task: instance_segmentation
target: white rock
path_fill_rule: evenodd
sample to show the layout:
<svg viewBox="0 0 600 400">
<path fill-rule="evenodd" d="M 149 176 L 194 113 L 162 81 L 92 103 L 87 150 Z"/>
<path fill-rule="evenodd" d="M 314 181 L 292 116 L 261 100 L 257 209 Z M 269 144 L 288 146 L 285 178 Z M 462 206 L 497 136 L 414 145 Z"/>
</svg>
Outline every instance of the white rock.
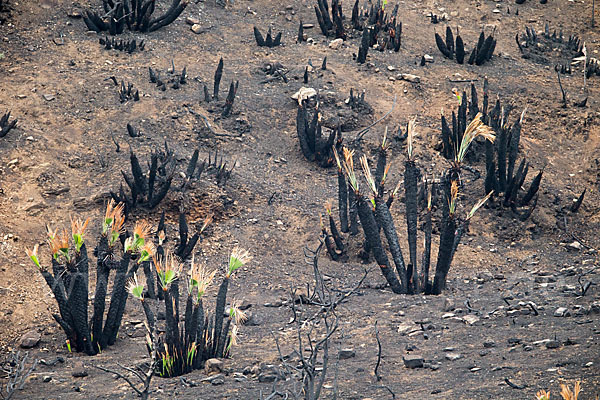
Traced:
<svg viewBox="0 0 600 400">
<path fill-rule="evenodd" d="M 568 309 L 564 307 L 558 307 L 554 312 L 554 316 L 557 317 L 563 317 L 568 315 Z"/>
<path fill-rule="evenodd" d="M 399 79 L 400 79 L 413 83 L 419 83 L 420 81 L 420 77 L 412 74 L 400 74 L 398 75 Z"/>
<path fill-rule="evenodd" d="M 334 49 L 334 50 L 340 48 L 343 43 L 343 39 L 339 38 L 334 40 L 329 43 L 329 48 Z"/>
<path fill-rule="evenodd" d="M 480 318 L 474 315 L 467 315 L 463 317 L 463 321 L 467 324 L 469 325 L 473 325 L 474 324 L 480 320 Z"/>
<path fill-rule="evenodd" d="M 294 99 L 298 101 L 299 105 L 301 105 L 303 101 L 313 97 L 317 94 L 316 90 L 313 88 L 301 87 L 298 91 L 291 96 L 293 100 Z"/>
</svg>

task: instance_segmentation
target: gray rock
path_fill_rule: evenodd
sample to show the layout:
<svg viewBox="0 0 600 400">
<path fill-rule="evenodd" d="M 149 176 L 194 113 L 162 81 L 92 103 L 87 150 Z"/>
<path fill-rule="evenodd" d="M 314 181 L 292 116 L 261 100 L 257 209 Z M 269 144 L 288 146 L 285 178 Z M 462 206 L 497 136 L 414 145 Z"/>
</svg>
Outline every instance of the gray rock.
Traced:
<svg viewBox="0 0 600 400">
<path fill-rule="evenodd" d="M 20 339 L 19 344 L 21 348 L 26 348 L 24 349 L 32 348 L 38 345 L 39 342 L 41 338 L 41 335 L 35 330 L 31 330 L 24 334 Z"/>
<path fill-rule="evenodd" d="M 51 101 L 55 99 L 55 96 L 51 94 L 43 94 L 44 99 L 47 101 Z"/>
<path fill-rule="evenodd" d="M 444 302 L 443 311 L 447 312 L 451 311 L 455 309 L 455 305 L 453 300 L 449 298 L 445 298 Z"/>
<path fill-rule="evenodd" d="M 551 340 L 547 342 L 546 343 L 546 348 L 549 349 L 555 349 L 560 347 L 560 342 L 556 340 Z"/>
<path fill-rule="evenodd" d="M 223 376 L 216 378 L 211 381 L 211 384 L 214 385 L 223 385 L 224 383 L 225 382 Z"/>
<path fill-rule="evenodd" d="M 233 375 L 235 381 L 240 382 L 248 381 L 247 380 L 247 378 L 243 373 L 235 372 Z"/>
<path fill-rule="evenodd" d="M 278 379 L 278 375 L 275 373 L 270 372 L 266 372 L 264 373 L 260 373 L 258 377 L 259 382 L 265 383 L 269 383 L 273 382 Z"/>
<path fill-rule="evenodd" d="M 277 366 L 269 364 L 263 364 L 260 368 L 260 374 L 258 374 L 258 378 L 259 382 L 274 382 L 275 380 L 279 380 L 283 378 L 282 374 Z"/>
<path fill-rule="evenodd" d="M 406 367 L 411 369 L 418 368 L 423 368 L 424 364 L 424 360 L 422 356 L 418 355 L 414 354 L 416 355 L 407 355 L 403 357 L 403 360 Z"/>
<path fill-rule="evenodd" d="M 52 379 L 52 377 L 47 375 L 45 376 L 44 376 L 42 380 L 46 383 L 51 381 Z"/>
<path fill-rule="evenodd" d="M 220 360 L 215 358 L 211 358 L 206 361 L 205 366 L 205 371 L 207 374 L 216 373 L 221 373 L 223 370 L 223 361 Z"/>
<path fill-rule="evenodd" d="M 446 359 L 450 361 L 455 361 L 461 359 L 463 356 L 461 354 L 457 353 L 454 353 L 450 352 L 452 353 L 447 353 L 445 356 Z"/>
<path fill-rule="evenodd" d="M 345 349 L 341 349 L 339 353 L 339 358 L 342 359 L 347 359 L 355 357 L 355 352 L 353 349 L 349 348 Z"/>
<path fill-rule="evenodd" d="M 82 363 L 77 363 L 74 368 L 72 372 L 72 376 L 78 378 L 80 378 L 88 376 L 88 372 L 87 370 Z"/>
<path fill-rule="evenodd" d="M 556 317 L 563 317 L 568 316 L 570 315 L 569 310 L 565 307 L 560 307 L 555 310 L 553 315 Z"/>
<path fill-rule="evenodd" d="M 224 378 L 223 374 L 217 374 L 201 379 L 201 382 L 205 382 L 212 383 L 215 381 L 219 382 L 219 380 L 223 382 L 215 384 L 223 384 L 224 382 Z"/>
<path fill-rule="evenodd" d="M 484 348 L 492 348 L 496 346 L 495 342 L 491 339 L 486 339 L 483 343 Z"/>
</svg>

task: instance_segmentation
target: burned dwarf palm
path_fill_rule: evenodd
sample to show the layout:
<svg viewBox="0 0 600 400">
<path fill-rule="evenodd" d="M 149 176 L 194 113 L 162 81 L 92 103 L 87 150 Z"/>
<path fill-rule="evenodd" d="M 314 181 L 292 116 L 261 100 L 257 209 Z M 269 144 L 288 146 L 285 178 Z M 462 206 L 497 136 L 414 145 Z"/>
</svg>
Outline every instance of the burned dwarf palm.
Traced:
<svg viewBox="0 0 600 400">
<path fill-rule="evenodd" d="M 170 24 L 176 20 L 189 3 L 189 0 L 173 0 L 167 10 L 161 16 L 154 16 L 157 6 L 157 0 L 102 0 L 103 9 L 104 13 L 100 14 L 96 12 L 88 10 L 83 17 L 84 22 L 90 31 L 101 32 L 108 31 L 110 35 L 122 34 L 126 27 L 131 31 L 148 32 L 152 32 Z"/>
<path fill-rule="evenodd" d="M 464 42 L 457 29 L 457 34 L 455 39 L 451 29 L 448 25 L 446 31 L 445 40 L 436 32 L 434 33 L 436 44 L 440 52 L 448 59 L 455 59 L 458 64 L 464 64 L 466 53 Z M 466 60 L 471 65 L 482 65 L 491 59 L 495 50 L 496 44 L 493 31 L 488 37 L 483 30 L 480 35 L 477 43 Z"/>
<path fill-rule="evenodd" d="M 71 219 L 71 239 L 66 229 L 61 231 L 48 229 L 48 240 L 52 254 L 52 271 L 48 270 L 38 257 L 36 245 L 32 251 L 26 252 L 37 267 L 53 293 L 59 309 L 59 314 L 52 315 L 67 335 L 67 348 L 93 356 L 106 347 L 115 343 L 127 300 L 125 284 L 138 268 L 139 264 L 148 259 L 153 252 L 153 245 L 146 242 L 149 232 L 145 222 L 136 224 L 133 236 L 123 238 L 123 206 L 109 202 L 102 224 L 102 232 L 95 250 L 97 258 L 97 276 L 92 319 L 88 321 L 89 265 L 87 249 L 85 243 L 85 233 L 89 220 Z M 115 271 L 109 310 L 104 317 L 105 305 L 109 278 L 111 271 Z M 119 257 L 117 247 L 123 247 L 122 253 Z"/>
<path fill-rule="evenodd" d="M 525 32 L 516 34 L 515 39 L 523 58 L 529 59 L 537 63 L 543 64 L 560 65 L 570 65 L 573 60 L 583 55 L 584 42 L 576 35 L 571 35 L 567 38 L 564 37 L 562 30 L 557 33 L 555 29 L 551 34 L 548 22 L 546 24 L 543 33 L 538 34 L 534 27 L 525 27 Z"/>
<path fill-rule="evenodd" d="M 383 275 L 394 293 L 413 293 L 440 294 L 444 287 L 453 256 L 469 221 L 477 209 L 481 207 L 487 198 L 477 203 L 466 219 L 460 219 L 457 212 L 458 190 L 458 180 L 450 179 L 453 175 L 450 169 L 440 183 L 444 188 L 443 211 L 439 230 L 440 234 L 438 255 L 433 282 L 429 278 L 432 235 L 432 198 L 427 183 L 423 184 L 425 195 L 428 199 L 424 219 L 425 238 L 420 267 L 417 256 L 419 177 L 420 173 L 414 157 L 413 140 L 416 122 L 410 121 L 408 128 L 407 144 L 408 156 L 406 161 L 404 178 L 406 226 L 409 253 L 408 264 L 405 260 L 395 222 L 390 212 L 390 208 L 401 184 L 385 199 L 385 185 L 390 168 L 386 160 L 386 140 L 382 144 L 374 177 L 365 154 L 361 157 L 360 161 L 368 192 L 363 194 L 359 187 L 359 181 L 354 170 L 352 153 L 345 148 L 343 165 L 348 185 L 354 193 L 359 218 L 365 237 L 367 248 L 373 255 Z M 459 153 L 461 161 L 469 147 L 470 142 L 479 135 L 489 135 L 489 130 L 482 126 L 478 117 L 475 124 L 468 126 Z M 381 238 L 380 230 L 384 234 L 394 266 L 393 268 Z"/>
<path fill-rule="evenodd" d="M 169 68 L 166 74 L 162 78 L 159 71 L 154 70 L 150 67 L 148 67 L 149 77 L 150 83 L 154 83 L 159 90 L 165 91 L 168 86 L 173 89 L 179 89 L 183 85 L 187 84 L 187 68 L 185 65 L 179 74 L 176 73 L 175 65 L 173 60 L 171 60 L 171 68 Z"/>
<path fill-rule="evenodd" d="M 235 82 L 231 81 L 228 93 L 224 103 L 217 103 L 215 107 L 208 111 L 215 112 L 220 112 L 221 119 L 222 118 L 230 117 L 239 85 L 239 81 Z M 212 98 L 207 87 L 204 83 L 203 90 L 204 103 L 219 102 L 219 93 L 221 80 L 222 78 L 224 65 L 223 58 L 220 58 L 219 62 L 215 71 Z"/>
<path fill-rule="evenodd" d="M 129 101 L 139 101 L 140 99 L 139 94 L 139 90 L 135 89 L 133 84 L 129 82 L 127 84 L 122 80 L 120 85 L 119 94 L 119 99 L 121 103 L 125 103 Z"/>
<path fill-rule="evenodd" d="M 265 37 L 264 38 L 259 30 L 256 26 L 253 28 L 254 32 L 255 41 L 259 47 L 267 47 L 272 48 L 281 45 L 281 41 L 282 33 L 279 33 L 273 38 L 270 27 Z"/>
<path fill-rule="evenodd" d="M 490 125 L 495 129 L 498 140 L 495 146 L 486 148 L 486 171 L 485 192 L 495 191 L 499 196 L 498 205 L 511 209 L 520 220 L 524 221 L 529 218 L 537 205 L 538 193 L 543 173 L 543 169 L 538 172 L 531 182 L 528 189 L 522 191 L 529 169 L 529 165 L 525 158 L 522 158 L 515 172 L 516 163 L 518 159 L 522 124 L 525 110 L 521 114 L 518 120 L 512 125 L 508 124 L 510 108 L 501 108 L 498 100 L 496 105 L 489 115 Z"/>
<path fill-rule="evenodd" d="M 538 192 L 543 173 L 541 170 L 533 180 L 529 188 L 523 194 L 521 191 L 530 167 L 524 159 L 518 164 L 520 140 L 524 111 L 516 122 L 510 125 L 508 121 L 512 106 L 503 106 L 498 98 L 493 108 L 488 111 L 488 80 L 484 79 L 482 105 L 479 104 L 477 91 L 475 85 L 471 83 L 470 100 L 465 90 L 461 94 L 455 90 L 455 94 L 459 102 L 458 110 L 452 112 L 451 124 L 442 113 L 441 120 L 441 145 L 440 149 L 443 156 L 450 160 L 452 167 L 455 171 L 465 168 L 464 162 L 468 160 L 472 162 L 478 161 L 477 154 L 485 153 L 486 171 L 484 186 L 485 193 L 493 192 L 504 199 L 499 202 L 506 207 L 511 207 L 520 219 L 525 220 L 531 215 L 536 205 Z M 474 138 L 465 138 L 467 126 L 473 123 L 477 118 L 479 126 L 489 124 L 495 137 L 495 141 L 489 140 L 482 142 Z M 475 146 L 476 150 L 468 154 L 460 151 L 462 143 L 466 140 L 471 148 Z M 479 171 L 469 168 L 478 177 Z M 487 135 L 477 135 L 485 139 Z"/>
<path fill-rule="evenodd" d="M 210 315 L 203 303 L 204 297 L 215 276 L 217 271 L 209 272 L 201 266 L 195 264 L 193 258 L 188 277 L 183 270 L 183 265 L 176 256 L 168 252 L 153 259 L 159 281 L 160 288 L 165 305 L 166 327 L 165 334 L 157 338 L 152 337 L 148 344 L 148 349 L 151 353 L 155 342 L 159 361 L 157 374 L 162 377 L 180 376 L 193 370 L 203 368 L 206 360 L 213 358 L 229 357 L 233 346 L 237 344 L 238 327 L 246 318 L 235 302 L 229 307 L 227 319 L 224 319 L 227 292 L 229 283 L 234 273 L 251 259 L 248 252 L 236 247 L 231 254 L 224 278 L 219 288 L 214 315 Z M 153 312 L 144 296 L 144 288 L 135 278 L 130 285 L 130 293 L 140 300 L 149 326 L 154 326 L 156 322 Z M 178 300 L 179 294 L 177 282 L 185 279 L 188 287 L 184 314 L 180 316 Z"/>
<path fill-rule="evenodd" d="M 314 7 L 318 23 L 322 33 L 327 37 L 332 37 L 346 39 L 346 33 L 344 25 L 344 17 L 342 8 L 342 4 L 340 0 L 332 0 L 331 9 L 331 15 L 330 12 L 327 0 L 317 0 L 317 4 Z"/>
<path fill-rule="evenodd" d="M 378 1 L 376 4 L 372 4 L 369 10 L 359 10 L 358 0 L 356 0 L 353 10 L 352 17 L 352 22 L 354 29 L 362 30 L 362 37 L 357 58 L 357 62 L 361 64 L 365 62 L 369 48 L 376 48 L 380 51 L 391 50 L 398 52 L 402 43 L 402 22 L 398 20 L 398 4 L 389 14 L 385 12 L 385 5 Z"/>
<path fill-rule="evenodd" d="M 321 117 L 319 111 L 319 104 L 317 101 L 313 115 L 309 116 L 308 109 L 310 105 L 309 101 L 299 101 L 299 103 L 296 120 L 297 133 L 301 149 L 303 154 L 307 160 L 316 162 L 321 166 L 325 168 L 331 167 L 334 163 L 333 146 L 339 147 L 343 140 L 341 131 L 341 127 L 331 130 L 328 136 L 323 135 L 323 128 L 321 124 Z"/>
<path fill-rule="evenodd" d="M 118 194 L 111 191 L 111 195 L 114 200 L 125 205 L 125 215 L 127 216 L 129 211 L 140 205 L 152 209 L 156 207 L 166 196 L 171 186 L 175 172 L 175 161 L 173 153 L 165 141 L 165 148 L 163 152 L 155 151 L 152 152 L 148 168 L 148 172 L 144 173 L 137 157 L 131 149 L 130 154 L 131 176 L 121 170 L 125 182 L 130 191 L 130 197 L 126 194 L 122 183 Z"/>
<path fill-rule="evenodd" d="M 10 111 L 7 111 L 0 119 L 0 138 L 5 137 L 10 131 L 11 130 L 16 127 L 18 120 L 19 119 L 14 119 L 11 121 L 9 121 L 10 117 Z"/>
<path fill-rule="evenodd" d="M 103 49 L 110 50 L 112 49 L 125 52 L 131 54 L 137 50 L 142 51 L 145 49 L 145 45 L 144 40 L 139 41 L 139 43 L 136 39 L 128 40 L 118 40 L 114 38 L 105 37 L 99 39 L 99 44 L 105 47 Z"/>
</svg>

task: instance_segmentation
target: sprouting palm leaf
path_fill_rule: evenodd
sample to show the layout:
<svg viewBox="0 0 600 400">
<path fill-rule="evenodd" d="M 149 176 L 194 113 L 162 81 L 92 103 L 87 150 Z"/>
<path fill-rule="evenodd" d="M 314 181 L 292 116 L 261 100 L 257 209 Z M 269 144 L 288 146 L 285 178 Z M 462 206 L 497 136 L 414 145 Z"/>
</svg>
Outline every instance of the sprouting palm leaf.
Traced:
<svg viewBox="0 0 600 400">
<path fill-rule="evenodd" d="M 244 265 L 252 259 L 252 257 L 248 251 L 240 247 L 236 246 L 232 251 L 229 261 L 227 272 L 227 276 L 228 278 L 238 269 Z"/>
</svg>

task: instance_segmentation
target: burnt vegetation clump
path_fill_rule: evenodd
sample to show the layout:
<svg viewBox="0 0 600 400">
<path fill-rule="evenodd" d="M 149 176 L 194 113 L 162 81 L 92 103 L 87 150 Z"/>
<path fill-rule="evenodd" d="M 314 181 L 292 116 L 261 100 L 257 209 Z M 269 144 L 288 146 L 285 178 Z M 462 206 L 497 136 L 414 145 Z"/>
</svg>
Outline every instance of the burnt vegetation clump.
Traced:
<svg viewBox="0 0 600 400">
<path fill-rule="evenodd" d="M 115 38 L 104 37 L 106 38 L 99 38 L 99 44 L 105 47 L 103 49 L 109 50 L 113 49 L 131 54 L 136 51 L 142 51 L 145 49 L 145 45 L 144 40 L 140 40 L 139 43 L 136 39 L 126 40 L 118 40 Z"/>
<path fill-rule="evenodd" d="M 276 47 L 282 44 L 281 41 L 282 33 L 280 32 L 273 38 L 270 27 L 265 37 L 264 37 L 256 26 L 253 29 L 254 33 L 254 37 L 256 42 L 259 47 L 266 47 L 271 48 Z"/>
<path fill-rule="evenodd" d="M 335 153 L 338 169 L 338 201 L 341 230 L 357 236 L 359 225 L 364 233 L 363 259 L 368 260 L 372 254 L 382 274 L 394 293 L 410 293 L 440 294 L 446 286 L 446 280 L 454 255 L 471 219 L 479 208 L 488 200 L 492 192 L 477 202 L 464 218 L 460 216 L 458 204 L 459 182 L 457 173 L 472 142 L 479 136 L 494 141 L 492 130 L 481 121 L 481 114 L 478 114 L 465 130 L 465 139 L 461 144 L 458 157 L 444 175 L 433 184 L 434 180 L 424 179 L 414 157 L 413 144 L 415 121 L 410 121 L 407 128 L 407 158 L 405 162 L 404 182 L 399 182 L 386 199 L 385 188 L 391 165 L 388 160 L 387 152 L 390 144 L 385 134 L 377 153 L 376 170 L 372 172 L 366 154 L 359 158 L 364 180 L 360 180 L 354 168 L 354 150 L 342 148 L 343 156 Z M 326 206 L 331 234 L 325 225 L 321 224 L 322 235 L 329 255 L 336 261 L 343 258 L 345 250 L 343 238 L 336 226 L 330 203 Z M 409 252 L 408 259 L 404 258 L 396 225 L 390 210 L 403 185 L 404 189 L 406 228 Z M 439 248 L 432 279 L 430 273 L 432 261 L 431 247 L 433 230 L 432 217 L 437 203 L 441 203 L 441 219 L 438 227 L 439 237 Z M 424 204 L 421 219 L 424 223 L 425 245 L 420 258 L 417 253 L 419 203 Z M 381 238 L 382 230 L 387 242 L 389 253 Z M 437 192 L 443 193 L 436 203 Z M 365 181 L 367 189 L 362 189 Z"/>
<path fill-rule="evenodd" d="M 89 30 L 98 33 L 108 31 L 110 35 L 122 34 L 127 26 L 129 31 L 152 32 L 170 24 L 176 20 L 189 3 L 189 0 L 173 0 L 167 10 L 161 16 L 154 16 L 157 6 L 157 0 L 124 0 L 120 1 L 110 0 L 102 0 L 103 13 L 99 13 L 90 10 L 86 11 L 83 17 L 84 22 Z"/>
<path fill-rule="evenodd" d="M 213 90 L 212 97 L 206 84 L 203 85 L 203 98 L 205 103 L 215 102 L 216 107 L 208 111 L 216 111 L 220 113 L 221 118 L 225 118 L 231 115 L 239 84 L 239 80 L 235 82 L 231 81 L 228 93 L 224 103 L 219 102 L 220 83 L 222 78 L 224 65 L 223 58 L 220 59 L 214 74 Z"/>
<path fill-rule="evenodd" d="M 179 89 L 182 85 L 186 85 L 188 76 L 187 73 L 187 68 L 185 65 L 179 74 L 176 71 L 175 66 L 173 60 L 171 62 L 171 68 L 169 68 L 165 74 L 161 76 L 160 72 L 149 67 L 148 66 L 149 78 L 150 83 L 154 83 L 158 89 L 162 91 L 166 91 L 167 85 L 173 89 Z"/>
<path fill-rule="evenodd" d="M 356 62 L 362 64 L 366 62 L 366 57 L 370 48 L 376 49 L 382 52 L 388 50 L 399 51 L 402 43 L 402 23 L 397 17 L 399 6 L 395 6 L 391 13 L 386 13 L 384 4 L 383 6 L 379 0 L 376 4 L 372 4 L 369 10 L 359 9 L 358 0 L 355 3 L 352 14 L 352 27 L 356 30 L 362 31 L 362 35 Z"/>
<path fill-rule="evenodd" d="M 123 205 L 109 202 L 102 223 L 102 229 L 94 253 L 97 259 L 96 271 L 97 275 L 92 317 L 88 320 L 89 274 L 89 259 L 86 245 L 88 220 L 83 221 L 79 218 L 71 219 L 71 236 L 67 230 L 47 229 L 49 246 L 51 253 L 51 270 L 38 256 L 38 245 L 27 252 L 52 291 L 59 310 L 53 316 L 66 335 L 66 346 L 69 351 L 84 352 L 89 355 L 94 355 L 116 342 L 127 300 L 126 282 L 134 275 L 140 265 L 148 260 L 153 249 L 152 243 L 148 241 L 149 225 L 143 221 L 136 224 L 132 235 L 125 231 L 124 222 Z M 109 276 L 114 271 L 110 304 L 105 316 Z"/>
<path fill-rule="evenodd" d="M 461 93 L 455 92 L 459 101 L 458 109 L 452 112 L 451 121 L 447 121 L 445 116 L 441 115 L 441 154 L 453 163 L 459 155 L 461 145 L 465 138 L 466 127 L 480 114 L 482 121 L 490 126 L 494 132 L 496 140 L 492 142 L 488 140 L 484 142 L 473 141 L 474 151 L 467 155 L 467 159 L 473 162 L 480 161 L 479 154 L 485 153 L 485 180 L 484 185 L 485 193 L 495 192 L 489 203 L 492 206 L 502 206 L 511 209 L 520 220 L 527 220 L 537 205 L 537 195 L 544 170 L 539 171 L 532 181 L 529 188 L 522 192 L 523 187 L 530 167 L 525 158 L 517 165 L 520 149 L 520 143 L 522 124 L 525 111 L 522 112 L 520 118 L 511 125 L 508 121 L 512 107 L 508 105 L 502 105 L 498 97 L 492 110 L 488 110 L 489 106 L 488 81 L 484 78 L 483 91 L 483 100 L 480 107 L 476 86 L 471 82 L 470 100 L 465 90 Z M 478 177 L 480 173 L 473 169 L 468 169 Z M 499 203 L 494 201 L 497 195 L 500 199 Z"/>
<path fill-rule="evenodd" d="M 12 129 L 16 127 L 18 120 L 16 118 L 11 121 L 10 118 L 11 113 L 12 112 L 8 111 L 0 117 L 0 138 L 2 138 L 6 136 Z"/>
<path fill-rule="evenodd" d="M 456 38 L 455 39 L 451 29 L 448 25 L 446 29 L 445 41 L 436 31 L 435 34 L 436 45 L 445 58 L 451 59 L 455 59 L 458 64 L 462 64 L 466 62 L 471 65 L 482 65 L 491 59 L 495 50 L 496 44 L 496 40 L 494 37 L 494 32 L 487 37 L 484 31 L 481 32 L 477 43 L 470 53 L 467 53 L 463 40 L 457 28 Z"/>
<path fill-rule="evenodd" d="M 583 52 L 584 42 L 576 35 L 571 35 L 565 39 L 562 29 L 558 32 L 554 30 L 550 32 L 549 23 L 545 23 L 544 33 L 538 34 L 534 27 L 525 27 L 525 32 L 515 34 L 515 39 L 520 51 L 522 57 L 543 65 L 553 65 L 570 66 L 572 62 L 575 58 L 583 56 Z"/>
</svg>

